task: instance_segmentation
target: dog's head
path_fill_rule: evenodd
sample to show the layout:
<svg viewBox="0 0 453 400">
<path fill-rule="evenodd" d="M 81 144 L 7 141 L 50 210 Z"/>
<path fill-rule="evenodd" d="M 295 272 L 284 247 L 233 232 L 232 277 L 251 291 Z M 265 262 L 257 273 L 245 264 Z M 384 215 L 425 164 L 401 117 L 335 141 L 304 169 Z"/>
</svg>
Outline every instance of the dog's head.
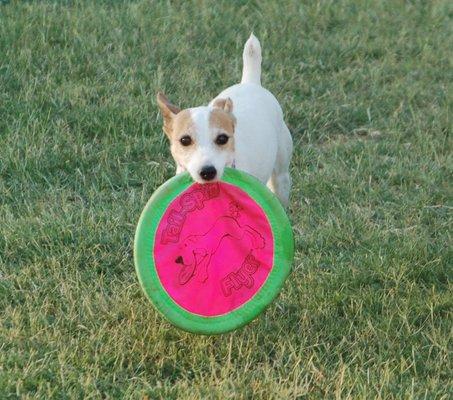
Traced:
<svg viewBox="0 0 453 400">
<path fill-rule="evenodd" d="M 207 250 L 199 246 L 199 237 L 195 236 L 189 236 L 181 242 L 178 251 L 178 255 L 175 260 L 176 263 L 188 266 L 193 265 L 193 264 L 198 265 L 207 254 Z"/>
<path fill-rule="evenodd" d="M 203 183 L 220 179 L 224 171 L 225 166 L 231 166 L 234 160 L 234 133 L 236 120 L 232 113 L 233 105 L 231 99 L 216 99 L 212 105 L 186 109 L 182 110 L 169 102 L 162 93 L 158 93 L 157 101 L 163 117 L 163 129 L 170 141 L 172 155 L 180 170 L 187 170 L 196 182 Z"/>
</svg>

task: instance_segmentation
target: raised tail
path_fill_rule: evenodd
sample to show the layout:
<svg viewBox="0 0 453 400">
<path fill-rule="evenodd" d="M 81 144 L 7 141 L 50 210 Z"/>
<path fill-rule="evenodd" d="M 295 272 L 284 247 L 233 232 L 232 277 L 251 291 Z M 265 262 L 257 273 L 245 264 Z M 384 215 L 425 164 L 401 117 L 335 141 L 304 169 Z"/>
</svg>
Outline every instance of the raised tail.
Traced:
<svg viewBox="0 0 453 400">
<path fill-rule="evenodd" d="M 253 83 L 261 86 L 261 48 L 259 40 L 252 33 L 249 38 L 245 44 L 243 54 L 243 69 L 241 83 Z"/>
</svg>

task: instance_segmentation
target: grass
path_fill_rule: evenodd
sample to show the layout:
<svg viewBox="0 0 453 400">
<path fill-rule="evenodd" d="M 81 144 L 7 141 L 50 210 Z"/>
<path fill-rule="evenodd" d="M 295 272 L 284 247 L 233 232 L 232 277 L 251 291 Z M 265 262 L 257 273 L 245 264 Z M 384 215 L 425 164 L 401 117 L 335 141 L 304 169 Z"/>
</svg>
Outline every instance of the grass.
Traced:
<svg viewBox="0 0 453 400">
<path fill-rule="evenodd" d="M 448 0 L 428 1 L 258 1 L 213 2 L 130 1 L 0 2 L 0 398 L 133 398 L 242 399 L 261 398 L 448 399 L 453 395 L 452 374 L 452 147 L 451 136 L 453 8 Z M 195 336 L 173 328 L 156 313 L 142 293 L 133 267 L 132 248 L 135 224 L 148 198 L 174 171 L 153 95 L 162 88 L 173 101 L 185 107 L 203 104 L 240 77 L 242 45 L 252 30 L 261 40 L 264 53 L 263 82 L 281 102 L 296 145 L 292 168 L 294 184 L 289 212 L 297 239 L 294 270 L 277 301 L 255 321 L 237 332 L 214 337 Z"/>
</svg>

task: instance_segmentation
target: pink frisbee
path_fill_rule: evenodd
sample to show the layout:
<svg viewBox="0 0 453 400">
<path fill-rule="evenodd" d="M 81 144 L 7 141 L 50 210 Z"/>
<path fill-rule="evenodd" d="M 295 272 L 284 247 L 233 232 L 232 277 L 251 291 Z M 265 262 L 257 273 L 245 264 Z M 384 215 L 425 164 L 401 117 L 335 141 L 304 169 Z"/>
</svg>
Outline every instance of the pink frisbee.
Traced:
<svg viewBox="0 0 453 400">
<path fill-rule="evenodd" d="M 169 180 L 154 193 L 141 215 L 136 232 L 134 254 L 136 269 L 142 288 L 155 307 L 173 324 L 185 330 L 196 333 L 213 334 L 230 331 L 249 322 L 262 312 L 278 293 L 290 269 L 294 251 L 292 231 L 289 221 L 280 203 L 268 189 L 253 177 L 237 170 L 226 169 L 221 182 L 202 184 L 194 183 L 188 174 L 179 175 Z"/>
</svg>

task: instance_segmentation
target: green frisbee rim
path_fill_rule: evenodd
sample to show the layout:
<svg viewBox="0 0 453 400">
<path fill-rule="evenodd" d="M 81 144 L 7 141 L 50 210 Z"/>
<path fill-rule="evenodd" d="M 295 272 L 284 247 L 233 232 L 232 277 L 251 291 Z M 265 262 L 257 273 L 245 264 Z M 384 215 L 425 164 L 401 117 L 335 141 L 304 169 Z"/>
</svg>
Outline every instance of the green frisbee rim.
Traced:
<svg viewBox="0 0 453 400">
<path fill-rule="evenodd" d="M 239 307 L 232 311 L 218 316 L 203 316 L 189 312 L 180 306 L 170 297 L 161 283 L 155 267 L 153 252 L 155 235 L 160 222 L 168 206 L 178 195 L 195 183 L 187 172 L 173 177 L 156 190 L 147 203 L 140 217 L 135 234 L 134 249 L 134 259 L 136 271 L 141 286 L 147 297 L 159 312 L 172 324 L 182 329 L 193 333 L 208 334 L 220 334 L 236 329 L 252 321 L 266 308 L 279 293 L 284 282 L 291 270 L 291 266 L 294 254 L 294 238 L 289 219 L 280 202 L 268 188 L 255 178 L 246 173 L 227 167 L 221 180 L 243 190 L 258 203 L 266 215 L 270 224 L 274 241 L 274 257 L 271 271 L 261 288 L 255 293 L 253 297 Z"/>
</svg>

